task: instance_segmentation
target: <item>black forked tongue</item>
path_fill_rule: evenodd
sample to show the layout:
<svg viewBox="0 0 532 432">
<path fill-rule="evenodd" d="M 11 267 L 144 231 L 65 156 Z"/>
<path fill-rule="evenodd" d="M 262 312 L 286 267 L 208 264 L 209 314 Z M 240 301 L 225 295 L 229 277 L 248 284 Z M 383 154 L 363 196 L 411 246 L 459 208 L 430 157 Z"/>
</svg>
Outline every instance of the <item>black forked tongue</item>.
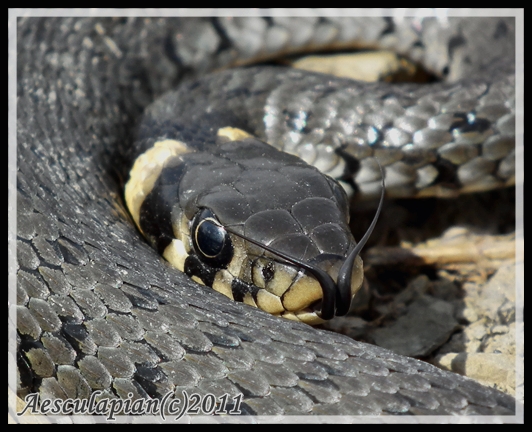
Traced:
<svg viewBox="0 0 532 432">
<path fill-rule="evenodd" d="M 328 274 L 317 267 L 305 268 L 314 275 L 321 285 L 323 292 L 323 297 L 321 311 L 319 315 L 322 319 L 327 320 L 331 319 L 335 316 L 343 316 L 347 314 L 350 308 L 352 299 L 351 286 L 353 266 L 356 258 L 365 245 L 372 233 L 380 215 L 384 201 L 385 189 L 384 171 L 379 163 L 382 179 L 382 186 L 380 199 L 376 213 L 367 231 L 355 247 L 351 251 L 343 263 L 339 270 L 336 284 Z"/>
<path fill-rule="evenodd" d="M 359 242 L 350 253 L 340 268 L 337 279 L 336 294 L 336 316 L 343 316 L 348 313 L 351 303 L 351 283 L 353 266 L 356 258 L 366 243 L 373 231 L 380 215 L 384 201 L 385 187 L 384 174 L 382 166 L 379 163 L 382 179 L 382 186 L 379 204 L 375 215 L 368 229 Z"/>
<path fill-rule="evenodd" d="M 227 231 L 271 253 L 276 255 L 290 263 L 306 270 L 316 278 L 322 288 L 323 294 L 321 309 L 319 316 L 324 320 L 329 320 L 336 316 L 342 316 L 347 314 L 350 308 L 352 298 L 351 295 L 351 286 L 352 272 L 355 260 L 371 235 L 379 217 L 383 204 L 385 192 L 385 184 L 383 167 L 379 164 L 382 177 L 382 187 L 380 201 L 375 215 L 369 228 L 359 242 L 349 254 L 340 268 L 336 284 L 328 273 L 312 263 L 308 263 L 292 257 L 280 251 L 274 249 L 248 237 L 236 232 L 231 228 L 220 225 Z"/>
</svg>

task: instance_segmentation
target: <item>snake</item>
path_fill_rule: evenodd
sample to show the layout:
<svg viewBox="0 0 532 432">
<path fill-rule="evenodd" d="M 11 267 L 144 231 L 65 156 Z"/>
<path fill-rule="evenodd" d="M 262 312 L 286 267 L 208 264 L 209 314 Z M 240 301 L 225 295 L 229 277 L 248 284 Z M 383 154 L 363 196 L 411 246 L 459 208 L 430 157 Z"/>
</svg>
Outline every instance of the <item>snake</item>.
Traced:
<svg viewBox="0 0 532 432">
<path fill-rule="evenodd" d="M 314 281 L 315 292 L 307 303 L 282 310 L 314 308 L 314 316 L 325 318 L 346 313 L 351 294 L 343 289 L 362 282 L 337 283 L 332 279 L 362 265 L 358 253 L 349 255 L 355 240 L 343 231 L 347 222 L 326 219 L 348 211 L 346 190 L 355 197 L 375 197 L 381 193 L 383 165 L 387 197 L 439 195 L 444 196 L 508 186 L 514 181 L 515 132 L 514 18 L 431 18 L 267 17 L 85 18 L 20 18 L 17 23 L 17 282 L 15 309 L 17 392 L 21 398 L 38 393 L 40 400 L 126 399 L 144 401 L 193 394 L 206 403 L 213 398 L 243 415 L 513 415 L 516 399 L 467 378 L 369 344 L 265 312 L 249 305 L 259 302 L 256 287 L 246 286 L 235 301 L 204 285 L 206 272 L 178 258 L 177 270 L 159 255 L 183 235 L 217 265 L 210 282 L 231 264 L 217 262 L 222 245 L 197 239 L 200 233 L 230 238 L 236 249 L 254 252 L 259 275 L 265 286 L 283 266 Z M 448 79 L 428 85 L 367 84 L 270 66 L 254 66 L 208 74 L 217 70 L 294 51 L 379 45 L 394 48 Z M 249 186 L 248 202 L 276 196 L 275 181 L 293 181 L 276 187 L 288 191 L 286 202 L 293 207 L 305 197 L 297 224 L 321 202 L 328 229 L 308 243 L 300 237 L 284 243 L 272 241 L 269 232 L 282 231 L 284 222 L 257 216 L 247 228 L 220 220 L 213 208 L 229 207 L 237 189 L 214 174 L 216 163 L 242 176 L 239 195 Z M 123 190 L 134 160 L 152 148 L 174 153 L 172 162 L 159 169 L 145 195 L 166 185 L 183 196 L 203 188 L 212 192 L 181 199 L 176 213 L 163 201 L 150 210 L 137 201 L 138 214 L 126 208 Z M 296 250 L 298 241 L 310 249 L 340 243 L 330 254 L 352 258 L 348 269 L 340 270 L 335 259 L 335 277 L 322 277 L 312 253 Z M 272 172 L 283 173 L 259 193 L 245 180 L 255 174 L 270 178 Z M 134 222 L 138 223 L 155 248 L 146 243 Z M 155 215 L 152 231 L 148 213 Z"/>
</svg>

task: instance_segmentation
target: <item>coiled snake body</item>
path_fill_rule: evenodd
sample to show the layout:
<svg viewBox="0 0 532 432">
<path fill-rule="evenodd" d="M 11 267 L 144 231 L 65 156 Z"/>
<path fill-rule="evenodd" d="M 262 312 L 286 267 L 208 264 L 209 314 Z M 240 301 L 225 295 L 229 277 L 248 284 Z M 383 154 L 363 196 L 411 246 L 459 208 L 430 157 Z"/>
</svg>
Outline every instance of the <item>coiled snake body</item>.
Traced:
<svg viewBox="0 0 532 432">
<path fill-rule="evenodd" d="M 280 319 L 220 296 L 167 265 L 140 237 L 122 204 L 121 191 L 132 159 L 133 126 L 146 106 L 159 94 L 174 87 L 176 82 L 259 53 L 266 57 L 291 45 L 304 48 L 351 39 L 368 44 L 379 40 L 427 61 L 434 70 L 468 77 L 475 68 L 476 77 L 421 89 L 410 84 L 397 90 L 377 83 L 368 87 L 347 82 L 334 83 L 298 72 L 256 71 L 227 72 L 202 82 L 188 81 L 172 109 L 179 115 L 175 122 L 160 116 L 153 127 L 172 132 L 183 141 L 211 140 L 220 126 L 240 127 L 320 165 L 324 171 L 341 176 L 358 194 L 375 195 L 381 182 L 373 155 L 384 163 L 391 196 L 422 195 L 430 186 L 444 194 L 456 189 L 479 190 L 511 184 L 513 177 L 514 122 L 513 48 L 514 28 L 513 19 L 449 21 L 442 30 L 435 20 L 395 22 L 388 19 L 363 20 L 261 19 L 242 22 L 226 19 L 27 19 L 18 22 L 18 224 L 17 233 L 18 273 L 17 308 L 19 395 L 39 391 L 41 398 L 89 398 L 94 390 L 102 390 L 102 397 L 157 398 L 184 390 L 201 395 L 243 395 L 241 411 L 253 414 L 512 414 L 515 402 L 511 397 L 430 365 L 303 324 Z M 444 60 L 425 49 L 430 44 L 433 50 L 445 50 Z M 454 63 L 465 69 L 457 73 Z"/>
</svg>

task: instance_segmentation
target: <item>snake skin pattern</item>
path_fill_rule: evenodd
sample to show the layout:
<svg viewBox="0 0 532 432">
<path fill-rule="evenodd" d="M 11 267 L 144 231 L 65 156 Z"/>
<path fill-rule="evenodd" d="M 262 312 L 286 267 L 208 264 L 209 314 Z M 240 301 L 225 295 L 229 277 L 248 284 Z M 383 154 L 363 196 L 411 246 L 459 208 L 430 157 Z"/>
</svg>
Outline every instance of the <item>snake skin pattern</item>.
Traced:
<svg viewBox="0 0 532 432">
<path fill-rule="evenodd" d="M 316 143 L 330 142 L 361 163 L 352 165 L 355 187 L 371 196 L 374 172 L 369 155 L 382 152 L 388 180 L 397 185 L 398 194 L 415 193 L 439 176 L 452 188 L 469 184 L 499 186 L 512 182 L 514 157 L 513 60 L 514 19 L 449 19 L 443 29 L 436 20 L 365 18 L 361 19 L 215 18 L 26 18 L 18 20 L 17 193 L 17 305 L 17 348 L 18 396 L 38 392 L 41 398 L 88 398 L 98 389 L 103 397 L 159 398 L 168 393 L 180 395 L 183 390 L 200 395 L 244 395 L 240 408 L 243 414 L 278 415 L 311 414 L 334 415 L 421 414 L 444 415 L 513 415 L 516 403 L 512 397 L 426 363 L 342 336 L 271 316 L 263 312 L 232 301 L 196 283 L 165 263 L 137 232 L 122 203 L 122 188 L 129 168 L 134 127 L 143 110 L 157 97 L 181 82 L 221 67 L 288 50 L 356 40 L 358 44 L 382 44 L 396 49 L 427 65 L 427 69 L 446 74 L 452 83 L 422 89 L 410 86 L 401 91 L 372 86 L 370 93 L 351 83 L 359 108 L 349 114 L 351 123 L 335 113 L 346 112 L 346 102 L 335 102 L 332 97 L 342 91 L 319 86 L 322 100 L 303 129 L 295 112 L 317 99 L 315 91 L 271 86 L 266 93 L 271 122 L 265 125 L 251 115 L 265 106 L 230 105 L 268 141 L 281 143 L 307 159 L 318 158 L 327 150 Z M 237 96 L 254 76 L 225 75 L 211 87 L 221 87 Z M 286 124 L 297 125 L 299 135 L 290 141 Z M 333 171 L 339 159 L 335 153 L 323 169 Z M 185 96 L 182 110 L 194 119 L 195 111 L 187 108 Z M 475 72 L 476 78 L 454 81 Z M 288 107 L 279 120 L 279 105 Z M 344 138 L 349 129 L 353 132 L 348 143 Z M 411 177 L 422 167 L 424 175 Z M 290 98 L 299 92 L 297 104 Z"/>
</svg>

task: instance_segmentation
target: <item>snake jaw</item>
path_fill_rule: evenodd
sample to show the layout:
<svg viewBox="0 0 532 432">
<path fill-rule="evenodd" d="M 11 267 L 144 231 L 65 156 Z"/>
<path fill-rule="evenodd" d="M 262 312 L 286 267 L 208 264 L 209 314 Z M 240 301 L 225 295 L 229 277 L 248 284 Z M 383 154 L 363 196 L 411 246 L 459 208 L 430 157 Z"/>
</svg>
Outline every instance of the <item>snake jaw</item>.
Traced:
<svg viewBox="0 0 532 432">
<path fill-rule="evenodd" d="M 322 290 L 321 309 L 319 312 L 315 312 L 316 316 L 323 321 L 329 320 L 336 316 L 345 315 L 349 309 L 353 295 L 357 292 L 361 285 L 362 281 L 362 277 L 359 278 L 353 291 L 351 287 L 352 279 L 352 272 L 354 268 L 358 275 L 362 275 L 362 260 L 357 256 L 369 237 L 377 221 L 382 205 L 382 201 L 384 196 L 383 192 L 378 210 L 373 222 L 361 241 L 352 251 L 348 257 L 343 263 L 340 268 L 337 282 L 335 282 L 330 274 L 315 263 L 305 262 L 292 257 L 285 253 L 274 249 L 235 231 L 231 228 L 225 227 L 226 231 L 251 243 L 264 249 L 269 252 L 306 271 L 318 282 Z M 349 271 L 349 275 L 345 274 Z"/>
</svg>

